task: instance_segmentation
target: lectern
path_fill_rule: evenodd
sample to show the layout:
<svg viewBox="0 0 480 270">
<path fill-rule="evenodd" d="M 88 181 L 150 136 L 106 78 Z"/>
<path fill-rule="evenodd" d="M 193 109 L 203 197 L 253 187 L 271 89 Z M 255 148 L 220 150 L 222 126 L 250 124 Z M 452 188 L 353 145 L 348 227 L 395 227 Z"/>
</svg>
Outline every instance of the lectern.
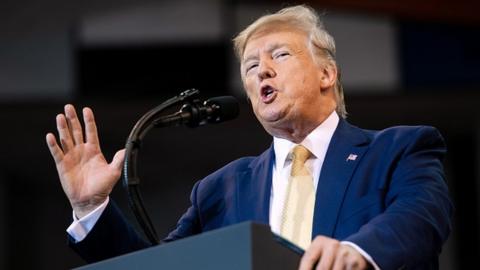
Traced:
<svg viewBox="0 0 480 270">
<path fill-rule="evenodd" d="M 272 233 L 267 225 L 258 224 L 250 222 L 246 222 L 204 233 L 173 242 L 156 246 L 78 268 L 82 270 L 117 270 L 126 269 L 130 270 L 137 269 L 169 269 L 184 270 L 188 269 L 219 270 L 261 270 L 265 269 L 290 270 L 297 270 L 303 250 L 279 236 Z"/>
</svg>

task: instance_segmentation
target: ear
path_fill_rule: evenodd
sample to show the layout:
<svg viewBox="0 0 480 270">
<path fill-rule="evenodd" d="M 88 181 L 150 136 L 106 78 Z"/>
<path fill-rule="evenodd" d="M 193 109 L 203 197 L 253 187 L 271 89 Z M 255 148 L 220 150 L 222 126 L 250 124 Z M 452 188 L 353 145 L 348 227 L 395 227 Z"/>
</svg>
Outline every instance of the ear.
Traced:
<svg viewBox="0 0 480 270">
<path fill-rule="evenodd" d="M 337 79 L 338 72 L 337 70 L 337 66 L 330 62 L 325 62 L 327 63 L 323 64 L 319 71 L 320 73 L 320 83 L 321 89 L 328 89 L 334 86 Z"/>
</svg>

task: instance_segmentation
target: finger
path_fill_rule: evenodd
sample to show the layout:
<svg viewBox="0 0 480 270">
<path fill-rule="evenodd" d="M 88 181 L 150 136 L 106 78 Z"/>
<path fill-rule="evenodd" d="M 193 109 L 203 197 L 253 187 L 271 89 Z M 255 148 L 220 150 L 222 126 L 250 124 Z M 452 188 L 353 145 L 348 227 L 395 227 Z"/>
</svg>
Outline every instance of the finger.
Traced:
<svg viewBox="0 0 480 270">
<path fill-rule="evenodd" d="M 63 114 L 59 114 L 56 118 L 57 128 L 59 135 L 59 139 L 62 146 L 63 152 L 66 153 L 71 149 L 73 149 L 74 145 L 71 136 L 65 116 Z"/>
<path fill-rule="evenodd" d="M 320 238 L 315 238 L 315 239 L 310 246 L 305 252 L 300 262 L 299 270 L 309 270 L 313 269 L 315 265 L 319 260 L 322 255 L 323 250 L 323 242 Z"/>
<path fill-rule="evenodd" d="M 328 247 L 323 250 L 321 257 L 317 265 L 317 269 L 332 269 L 332 266 L 335 261 L 336 253 L 337 255 L 338 246 L 335 244 L 329 244 Z"/>
<path fill-rule="evenodd" d="M 82 127 L 76 113 L 76 111 L 73 105 L 69 104 L 66 104 L 64 110 L 65 108 L 65 113 L 68 125 L 73 138 L 74 144 L 80 144 L 84 143 L 83 138 L 83 132 Z"/>
<path fill-rule="evenodd" d="M 55 163 L 60 163 L 63 158 L 64 154 L 60 147 L 59 146 L 54 135 L 52 133 L 48 133 L 46 136 L 46 141 L 51 154 L 54 159 Z"/>
<path fill-rule="evenodd" d="M 341 270 L 346 269 L 345 257 L 341 256 L 337 256 L 336 258 L 332 269 L 335 270 Z"/>
<path fill-rule="evenodd" d="M 347 258 L 346 262 L 345 262 L 348 269 L 367 269 L 368 265 L 367 261 L 366 260 L 362 255 L 355 251 L 352 253 L 353 252 L 349 252 L 349 256 Z"/>
<path fill-rule="evenodd" d="M 113 158 L 111 163 L 109 164 L 116 170 L 121 171 L 122 169 L 123 164 L 125 155 L 125 149 L 124 149 L 117 151 Z"/>
<path fill-rule="evenodd" d="M 86 107 L 83 110 L 83 116 L 85 124 L 85 130 L 87 142 L 90 143 L 95 144 L 99 146 L 99 143 L 98 134 L 93 112 L 90 108 Z"/>
<path fill-rule="evenodd" d="M 338 264 L 339 266 L 334 266 L 334 269 L 351 269 L 349 270 L 358 269 L 367 269 L 368 264 L 367 263 L 367 262 L 361 254 L 356 250 L 352 247 L 347 245 L 341 245 L 338 252 L 337 253 L 337 257 L 334 265 Z"/>
</svg>

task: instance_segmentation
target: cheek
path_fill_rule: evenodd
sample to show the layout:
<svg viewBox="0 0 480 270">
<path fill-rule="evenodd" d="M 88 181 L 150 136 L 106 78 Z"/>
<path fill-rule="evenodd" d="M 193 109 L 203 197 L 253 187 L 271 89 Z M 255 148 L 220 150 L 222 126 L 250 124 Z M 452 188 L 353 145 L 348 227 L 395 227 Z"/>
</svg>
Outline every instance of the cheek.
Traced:
<svg viewBox="0 0 480 270">
<path fill-rule="evenodd" d="M 277 73 L 282 74 L 282 75 L 284 83 L 290 87 L 295 93 L 291 93 L 297 95 L 298 93 L 296 92 L 302 91 L 302 89 L 306 84 L 308 81 L 308 79 L 304 71 L 304 67 L 303 67 L 297 63 L 288 63 L 291 65 L 284 69 Z"/>
<path fill-rule="evenodd" d="M 244 81 L 243 85 L 247 94 L 248 97 L 251 98 L 255 96 L 256 95 L 254 95 L 256 91 L 255 92 L 256 86 L 254 81 L 248 79 Z"/>
<path fill-rule="evenodd" d="M 295 73 L 297 74 L 292 74 L 292 76 L 288 77 L 287 80 L 288 88 L 291 90 L 287 93 L 293 98 L 298 98 L 303 97 L 307 94 L 306 92 L 308 85 L 308 78 L 302 73 Z"/>
</svg>

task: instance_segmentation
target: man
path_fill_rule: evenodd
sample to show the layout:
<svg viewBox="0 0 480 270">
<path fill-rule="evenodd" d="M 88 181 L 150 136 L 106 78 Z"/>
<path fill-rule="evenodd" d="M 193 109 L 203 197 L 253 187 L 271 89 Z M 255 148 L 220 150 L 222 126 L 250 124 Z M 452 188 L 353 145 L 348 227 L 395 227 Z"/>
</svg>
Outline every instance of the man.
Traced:
<svg viewBox="0 0 480 270">
<path fill-rule="evenodd" d="M 166 242 L 247 220 L 270 224 L 272 229 L 306 250 L 299 269 L 312 269 L 316 264 L 318 269 L 366 269 L 372 267 L 378 269 L 438 269 L 438 256 L 450 230 L 452 207 L 444 180 L 441 160 L 445 153 L 445 146 L 439 133 L 432 127 L 395 127 L 380 131 L 362 130 L 347 123 L 344 119 L 346 114 L 335 58 L 335 43 L 323 27 L 314 11 L 304 6 L 294 6 L 260 18 L 235 38 L 235 49 L 241 63 L 241 76 L 255 115 L 267 132 L 273 136 L 273 146 L 260 156 L 236 160 L 196 183 L 191 194 L 191 206 L 180 219 L 175 230 L 166 237 Z M 47 135 L 47 143 L 56 163 L 62 185 L 74 211 L 74 223 L 68 229 L 72 246 L 88 261 L 96 261 L 149 246 L 132 229 L 108 197 L 120 175 L 124 152 L 120 150 L 108 165 L 100 150 L 92 110 L 84 107 L 85 139 L 73 106 L 65 105 L 65 114 L 56 116 L 60 146 L 52 133 Z"/>
</svg>

